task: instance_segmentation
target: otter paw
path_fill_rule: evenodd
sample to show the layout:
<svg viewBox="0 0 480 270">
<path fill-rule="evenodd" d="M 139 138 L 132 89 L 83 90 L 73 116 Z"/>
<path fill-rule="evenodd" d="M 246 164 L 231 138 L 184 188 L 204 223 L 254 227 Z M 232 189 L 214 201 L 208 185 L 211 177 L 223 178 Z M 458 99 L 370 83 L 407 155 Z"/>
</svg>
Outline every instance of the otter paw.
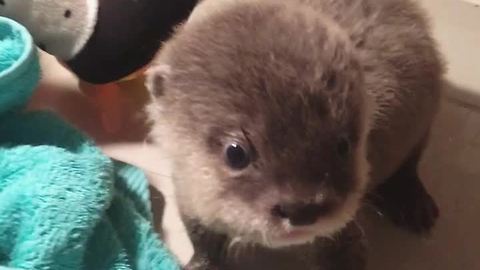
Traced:
<svg viewBox="0 0 480 270">
<path fill-rule="evenodd" d="M 422 234 L 426 234 L 430 232 L 434 226 L 439 216 L 439 210 L 433 198 L 428 193 L 419 179 L 415 177 L 415 179 L 402 179 L 404 180 L 393 179 L 389 180 L 378 188 L 376 195 L 375 204 L 379 208 L 380 212 L 388 217 L 398 226 L 414 233 Z"/>
<path fill-rule="evenodd" d="M 218 268 L 217 267 L 212 265 L 212 264 L 209 260 L 204 257 L 196 256 L 194 256 L 190 262 L 182 269 L 185 270 L 218 270 Z"/>
</svg>

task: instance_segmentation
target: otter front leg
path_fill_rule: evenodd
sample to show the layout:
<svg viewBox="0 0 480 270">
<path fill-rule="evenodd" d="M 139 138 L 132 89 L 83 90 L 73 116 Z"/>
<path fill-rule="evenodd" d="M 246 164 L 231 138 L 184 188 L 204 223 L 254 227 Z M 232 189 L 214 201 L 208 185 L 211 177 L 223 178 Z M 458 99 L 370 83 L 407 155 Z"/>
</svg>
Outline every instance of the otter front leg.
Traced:
<svg viewBox="0 0 480 270">
<path fill-rule="evenodd" d="M 227 241 L 227 237 L 212 232 L 195 221 L 190 220 L 185 223 L 194 248 L 194 256 L 186 266 L 184 270 L 218 270 L 222 269 L 220 265 L 223 259 Z"/>
<path fill-rule="evenodd" d="M 213 264 L 208 258 L 208 256 L 195 254 L 191 261 L 184 267 L 184 270 L 220 270 L 217 266 L 213 265 Z"/>
<path fill-rule="evenodd" d="M 365 237 L 361 229 L 355 222 L 350 224 L 335 237 L 333 239 L 323 240 L 319 240 L 316 247 L 319 255 L 317 267 L 313 268 L 320 270 L 363 270 L 367 269 L 367 250 L 365 241 Z"/>
<path fill-rule="evenodd" d="M 224 243 L 214 242 L 219 239 L 209 239 L 213 242 L 206 242 L 202 243 L 196 242 L 193 243 L 194 247 L 194 255 L 190 261 L 184 269 L 187 270 L 221 270 L 220 264 L 220 260 L 222 253 L 223 248 L 218 247 L 223 245 Z"/>
<path fill-rule="evenodd" d="M 418 176 L 418 166 L 424 146 L 424 141 L 420 146 L 413 151 L 412 155 L 408 158 L 397 172 L 383 183 L 377 187 L 372 196 L 372 200 L 382 213 L 389 217 L 395 224 L 412 232 L 421 234 L 430 232 L 434 225 L 439 215 L 438 207 L 433 199 L 426 190 Z"/>
</svg>

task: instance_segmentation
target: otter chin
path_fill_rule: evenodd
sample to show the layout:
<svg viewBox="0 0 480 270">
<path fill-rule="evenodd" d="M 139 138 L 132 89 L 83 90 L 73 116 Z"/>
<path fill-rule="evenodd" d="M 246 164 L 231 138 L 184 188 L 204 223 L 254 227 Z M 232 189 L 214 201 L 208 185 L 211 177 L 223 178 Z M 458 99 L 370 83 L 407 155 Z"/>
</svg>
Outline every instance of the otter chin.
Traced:
<svg viewBox="0 0 480 270">
<path fill-rule="evenodd" d="M 433 203 L 416 176 L 417 158 L 436 110 L 442 67 L 422 11 L 409 0 L 320 0 L 316 1 L 298 0 L 279 1 L 267 0 L 206 0 L 199 3 L 190 17 L 161 49 L 148 74 L 147 86 L 151 90 L 153 101 L 148 110 L 153 124 L 152 136 L 169 159 L 180 211 L 195 243 L 201 231 L 228 239 L 271 248 L 297 246 L 338 235 L 353 220 L 367 194 L 382 182 L 392 179 L 409 179 L 402 188 L 407 194 L 423 197 L 425 204 Z M 387 204 L 393 214 L 404 215 L 395 208 L 400 201 Z M 385 194 L 395 190 L 398 186 L 382 188 Z"/>
</svg>

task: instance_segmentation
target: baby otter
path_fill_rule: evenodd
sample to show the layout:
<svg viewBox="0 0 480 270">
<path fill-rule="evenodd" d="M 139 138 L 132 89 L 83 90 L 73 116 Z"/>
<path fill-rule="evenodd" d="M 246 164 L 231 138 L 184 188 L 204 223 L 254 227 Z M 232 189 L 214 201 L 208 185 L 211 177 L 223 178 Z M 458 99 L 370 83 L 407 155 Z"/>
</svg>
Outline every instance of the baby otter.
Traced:
<svg viewBox="0 0 480 270">
<path fill-rule="evenodd" d="M 356 229 L 350 223 L 366 198 L 371 197 L 376 206 L 397 224 L 417 233 L 430 231 L 438 214 L 437 207 L 417 177 L 417 165 L 439 102 L 443 65 L 423 12 L 412 0 L 205 0 L 198 5 L 190 17 L 164 46 L 158 56 L 148 78 L 154 101 L 149 111 L 154 124 L 153 135 L 170 158 L 180 210 L 191 233 L 196 253 L 189 267 L 193 269 L 240 269 L 229 260 L 230 246 L 254 245 L 259 254 L 299 250 L 306 256 L 292 268 L 277 268 L 260 263 L 258 269 L 360 269 L 364 267 L 358 233 L 348 241 L 339 240 L 336 247 L 324 249 L 339 254 L 337 262 L 325 262 L 319 252 L 306 252 L 327 245 L 328 238 L 343 239 Z M 345 263 L 347 254 L 359 255 L 359 259 L 348 260 L 356 263 Z"/>
</svg>

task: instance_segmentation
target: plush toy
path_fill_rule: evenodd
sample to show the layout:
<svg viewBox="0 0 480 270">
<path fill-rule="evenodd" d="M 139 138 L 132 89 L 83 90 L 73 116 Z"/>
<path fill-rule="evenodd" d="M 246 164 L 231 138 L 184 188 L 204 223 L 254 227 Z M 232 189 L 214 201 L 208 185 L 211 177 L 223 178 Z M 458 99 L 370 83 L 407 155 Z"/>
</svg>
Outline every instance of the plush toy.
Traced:
<svg viewBox="0 0 480 270">
<path fill-rule="evenodd" d="M 149 198 L 148 183 L 144 174 L 135 167 L 109 159 L 89 139 L 54 115 L 47 112 L 23 112 L 24 107 L 37 85 L 39 78 L 39 64 L 37 52 L 27 29 L 12 20 L 0 17 L 0 269 L 45 270 L 85 270 L 89 269 L 110 270 L 150 269 L 155 270 L 180 270 L 176 260 L 161 242 L 152 225 L 152 213 Z"/>
<path fill-rule="evenodd" d="M 32 34 L 37 45 L 43 50 L 57 57 L 62 64 L 79 77 L 81 89 L 98 104 L 102 112 L 103 122 L 106 129 L 113 132 L 118 129 L 121 122 L 122 114 L 120 95 L 121 88 L 128 84 L 117 83 L 129 80 L 143 80 L 142 73 L 159 49 L 161 42 L 168 38 L 174 26 L 187 17 L 198 0 L 0 0 L 0 16 L 4 16 L 14 19 L 26 26 Z M 145 89 L 138 89 L 135 91 L 145 91 Z"/>
</svg>

